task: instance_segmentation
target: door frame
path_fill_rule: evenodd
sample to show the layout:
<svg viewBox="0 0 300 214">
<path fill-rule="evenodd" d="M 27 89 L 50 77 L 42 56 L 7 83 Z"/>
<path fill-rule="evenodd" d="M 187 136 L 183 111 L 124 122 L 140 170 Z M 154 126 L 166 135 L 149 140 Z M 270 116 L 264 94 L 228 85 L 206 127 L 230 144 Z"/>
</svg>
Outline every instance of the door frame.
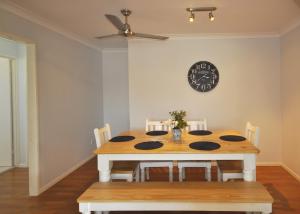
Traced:
<svg viewBox="0 0 300 214">
<path fill-rule="evenodd" d="M 40 175 L 39 170 L 39 140 L 38 105 L 38 96 L 37 81 L 36 58 L 36 44 L 28 39 L 13 35 L 2 32 L 0 32 L 0 36 L 9 40 L 24 44 L 26 46 L 27 58 L 27 70 L 26 68 L 27 76 L 27 109 L 28 119 L 27 123 L 28 140 L 27 138 L 28 146 L 28 156 L 29 178 L 29 196 L 36 196 L 40 194 L 39 185 L 39 179 Z"/>
</svg>

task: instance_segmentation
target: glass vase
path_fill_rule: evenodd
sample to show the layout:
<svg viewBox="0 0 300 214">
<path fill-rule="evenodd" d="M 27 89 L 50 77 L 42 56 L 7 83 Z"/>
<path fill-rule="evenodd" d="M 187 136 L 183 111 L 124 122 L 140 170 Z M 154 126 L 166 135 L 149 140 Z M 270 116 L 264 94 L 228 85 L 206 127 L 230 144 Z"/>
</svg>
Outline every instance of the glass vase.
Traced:
<svg viewBox="0 0 300 214">
<path fill-rule="evenodd" d="M 177 142 L 181 142 L 181 137 L 182 133 L 181 129 L 175 129 L 175 127 L 172 131 L 173 137 L 173 141 Z"/>
</svg>

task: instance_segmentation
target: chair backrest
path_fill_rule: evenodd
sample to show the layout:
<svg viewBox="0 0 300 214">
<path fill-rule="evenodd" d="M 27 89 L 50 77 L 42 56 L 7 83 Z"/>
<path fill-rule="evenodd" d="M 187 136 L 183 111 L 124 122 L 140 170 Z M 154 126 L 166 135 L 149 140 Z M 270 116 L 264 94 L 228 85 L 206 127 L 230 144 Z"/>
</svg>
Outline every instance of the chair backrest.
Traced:
<svg viewBox="0 0 300 214">
<path fill-rule="evenodd" d="M 257 147 L 259 143 L 259 137 L 260 131 L 259 127 L 255 126 L 254 126 L 249 122 L 247 122 L 245 132 L 245 137 L 253 144 Z"/>
<path fill-rule="evenodd" d="M 203 120 L 193 121 L 187 121 L 187 124 L 186 131 L 201 130 L 207 130 L 207 120 L 205 119 L 201 119 Z"/>
<path fill-rule="evenodd" d="M 102 143 L 109 141 L 111 138 L 111 134 L 110 125 L 108 124 L 104 124 L 106 125 L 102 128 L 96 128 L 94 129 L 94 133 L 96 141 L 97 148 L 100 148 Z"/>
<path fill-rule="evenodd" d="M 146 120 L 146 126 L 145 128 L 146 132 L 151 131 L 169 131 L 170 129 L 170 124 L 169 120 L 159 121 L 154 121 L 147 119 Z"/>
</svg>

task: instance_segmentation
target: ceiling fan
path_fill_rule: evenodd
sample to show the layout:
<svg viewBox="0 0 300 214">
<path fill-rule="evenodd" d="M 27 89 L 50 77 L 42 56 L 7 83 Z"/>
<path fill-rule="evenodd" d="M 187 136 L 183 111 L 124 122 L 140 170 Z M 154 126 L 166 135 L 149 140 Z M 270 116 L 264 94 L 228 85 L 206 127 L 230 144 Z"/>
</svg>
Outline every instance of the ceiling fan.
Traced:
<svg viewBox="0 0 300 214">
<path fill-rule="evenodd" d="M 105 14 L 105 17 L 117 28 L 119 32 L 118 34 L 114 34 L 96 37 L 97 39 L 101 39 L 106 38 L 119 36 L 130 37 L 148 38 L 151 39 L 164 40 L 168 39 L 168 37 L 156 35 L 140 33 L 136 33 L 132 31 L 130 26 L 128 22 L 128 18 L 132 12 L 128 9 L 122 9 L 121 12 L 125 18 L 125 23 L 122 23 L 122 22 L 117 16 L 108 14 Z"/>
</svg>

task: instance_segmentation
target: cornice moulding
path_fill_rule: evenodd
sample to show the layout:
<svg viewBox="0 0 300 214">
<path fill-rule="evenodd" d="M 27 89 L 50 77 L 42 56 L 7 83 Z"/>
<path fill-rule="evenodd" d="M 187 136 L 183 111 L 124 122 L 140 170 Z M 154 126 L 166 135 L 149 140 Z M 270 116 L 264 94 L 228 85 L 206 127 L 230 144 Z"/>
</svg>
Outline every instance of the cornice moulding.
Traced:
<svg viewBox="0 0 300 214">
<path fill-rule="evenodd" d="M 273 38 L 280 37 L 280 34 L 275 32 L 267 32 L 263 33 L 213 33 L 193 34 L 173 34 L 165 35 L 170 37 L 170 39 L 179 39 L 177 40 L 186 39 L 231 39 L 229 38 L 235 39 L 254 38 Z"/>
<path fill-rule="evenodd" d="M 103 48 L 102 51 L 102 53 L 117 53 L 124 52 L 128 52 L 128 48 Z"/>
<path fill-rule="evenodd" d="M 0 2 L 0 8 L 1 8 L 18 16 L 30 21 L 31 22 L 37 24 L 53 31 L 62 35 L 66 37 L 98 51 L 106 52 L 115 50 L 116 52 L 120 52 L 124 48 L 118 49 L 120 48 L 102 48 L 94 44 L 83 38 L 79 35 L 75 33 L 66 30 L 56 25 L 24 8 L 12 2 L 4 0 Z M 198 39 L 228 39 L 263 38 L 274 38 L 278 37 L 279 38 L 287 34 L 296 28 L 300 26 L 300 19 L 295 22 L 281 31 L 279 32 L 265 32 L 259 33 L 255 32 L 243 33 L 217 33 L 183 34 L 165 34 L 165 36 L 169 36 L 171 40 Z M 132 39 L 128 42 L 147 41 L 144 39 Z M 124 50 L 128 50 L 125 47 Z"/>
<path fill-rule="evenodd" d="M 88 41 L 84 39 L 80 36 L 74 33 L 67 31 L 56 25 L 51 23 L 43 18 L 34 14 L 30 11 L 14 3 L 6 1 L 1 1 L 0 4 L 0 8 L 7 11 L 12 13 L 27 20 L 31 22 L 39 25 L 51 30 L 64 36 L 65 37 L 78 42 L 86 46 L 96 50 L 98 51 L 102 49 L 98 47 Z"/>
<path fill-rule="evenodd" d="M 285 28 L 281 31 L 281 37 L 284 36 L 295 29 L 300 26 L 300 19 L 298 19 L 298 20 L 294 22 L 294 23 L 289 26 Z"/>
</svg>

